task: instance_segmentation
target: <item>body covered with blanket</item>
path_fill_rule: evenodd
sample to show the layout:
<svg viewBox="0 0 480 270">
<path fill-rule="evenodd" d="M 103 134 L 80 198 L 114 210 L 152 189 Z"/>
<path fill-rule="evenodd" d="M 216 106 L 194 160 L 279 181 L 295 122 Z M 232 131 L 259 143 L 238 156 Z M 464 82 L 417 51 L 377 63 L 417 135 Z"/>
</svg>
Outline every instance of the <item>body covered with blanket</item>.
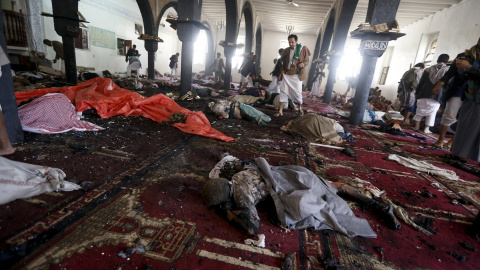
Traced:
<svg viewBox="0 0 480 270">
<path fill-rule="evenodd" d="M 244 164 L 239 160 L 227 154 L 210 173 L 210 180 L 205 184 L 202 194 L 204 200 L 208 206 L 218 206 L 225 211 L 228 219 L 240 225 L 250 235 L 258 234 L 259 218 L 255 205 L 259 202 L 265 200 L 269 194 L 273 199 L 277 216 L 282 227 L 290 229 L 303 229 L 311 227 L 319 230 L 326 229 L 331 229 L 349 236 L 377 237 L 367 221 L 356 217 L 343 199 L 338 196 L 336 188 L 332 187 L 322 179 L 318 177 L 311 171 L 303 167 L 294 165 L 280 166 L 270 166 L 264 158 L 256 158 L 255 163 Z"/>
</svg>

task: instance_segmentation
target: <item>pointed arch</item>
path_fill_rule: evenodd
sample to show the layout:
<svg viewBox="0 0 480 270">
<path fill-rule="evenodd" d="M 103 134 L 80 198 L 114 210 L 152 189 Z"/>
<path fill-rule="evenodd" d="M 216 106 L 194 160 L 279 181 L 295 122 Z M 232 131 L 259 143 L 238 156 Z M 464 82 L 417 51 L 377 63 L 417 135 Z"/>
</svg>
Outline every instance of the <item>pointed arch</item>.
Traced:
<svg viewBox="0 0 480 270">
<path fill-rule="evenodd" d="M 157 33 L 157 27 L 156 27 L 152 9 L 148 0 L 136 0 L 140 10 L 142 17 L 144 26 L 145 34 L 149 35 L 153 35 Z"/>
<path fill-rule="evenodd" d="M 173 8 L 174 10 L 178 12 L 177 10 L 178 6 L 178 2 L 169 2 L 164 6 L 160 12 L 158 17 L 157 20 L 156 25 L 156 29 L 155 36 L 158 36 L 158 32 L 161 20 L 165 13 L 169 8 Z"/>
<path fill-rule="evenodd" d="M 313 83 L 313 79 L 315 75 L 315 70 L 313 62 L 316 59 L 320 57 L 320 47 L 322 35 L 320 31 L 317 37 L 316 43 L 311 63 L 312 63 L 310 67 L 309 74 L 307 82 L 307 87 L 310 88 L 312 87 Z"/>
</svg>

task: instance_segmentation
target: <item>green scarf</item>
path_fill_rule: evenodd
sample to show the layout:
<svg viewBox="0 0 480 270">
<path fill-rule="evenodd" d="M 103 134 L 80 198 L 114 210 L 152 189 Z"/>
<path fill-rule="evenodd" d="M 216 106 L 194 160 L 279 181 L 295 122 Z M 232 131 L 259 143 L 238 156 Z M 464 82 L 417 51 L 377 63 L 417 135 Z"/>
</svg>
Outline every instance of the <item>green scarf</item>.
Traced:
<svg viewBox="0 0 480 270">
<path fill-rule="evenodd" d="M 293 57 L 294 59 L 298 59 L 300 58 L 301 48 L 302 50 L 302 46 L 299 42 L 298 44 L 297 42 L 296 49 L 295 53 Z"/>
</svg>

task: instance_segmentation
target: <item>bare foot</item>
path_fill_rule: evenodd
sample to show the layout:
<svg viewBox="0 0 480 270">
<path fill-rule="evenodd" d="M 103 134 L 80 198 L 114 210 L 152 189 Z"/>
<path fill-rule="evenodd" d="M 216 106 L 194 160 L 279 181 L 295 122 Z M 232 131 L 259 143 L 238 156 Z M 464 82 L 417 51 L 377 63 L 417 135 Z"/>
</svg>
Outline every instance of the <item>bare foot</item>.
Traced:
<svg viewBox="0 0 480 270">
<path fill-rule="evenodd" d="M 453 143 L 453 139 L 452 139 L 448 141 L 445 145 L 446 148 L 451 148 L 451 147 Z"/>
<path fill-rule="evenodd" d="M 0 150 L 0 156 L 4 156 L 13 154 L 14 152 L 15 154 L 15 148 L 14 148 L 10 146 L 11 147 L 6 148 L 8 149 Z"/>
<path fill-rule="evenodd" d="M 283 113 L 279 112 L 276 113 L 272 116 L 276 117 L 283 116 Z"/>
<path fill-rule="evenodd" d="M 443 148 L 443 142 L 436 141 L 438 142 L 435 142 L 434 146 L 439 148 Z"/>
</svg>

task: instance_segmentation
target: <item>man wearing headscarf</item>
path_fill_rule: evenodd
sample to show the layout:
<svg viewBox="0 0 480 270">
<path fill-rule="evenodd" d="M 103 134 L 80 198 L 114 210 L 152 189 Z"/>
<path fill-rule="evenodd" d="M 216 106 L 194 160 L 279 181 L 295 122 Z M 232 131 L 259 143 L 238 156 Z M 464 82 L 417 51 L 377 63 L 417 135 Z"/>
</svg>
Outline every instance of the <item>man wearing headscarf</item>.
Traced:
<svg viewBox="0 0 480 270">
<path fill-rule="evenodd" d="M 449 68 L 446 64 L 449 59 L 449 55 L 445 54 L 441 54 L 437 60 L 437 64 L 425 69 L 416 90 L 417 106 L 416 113 L 413 119 L 415 122 L 415 130 L 420 129 L 420 122 L 423 117 L 425 117 L 425 126 L 424 133 L 431 133 L 429 128 L 434 125 L 435 117 L 440 105 L 442 95 L 442 91 L 436 95 L 433 95 L 432 91 L 438 81 L 442 78 Z"/>
</svg>

